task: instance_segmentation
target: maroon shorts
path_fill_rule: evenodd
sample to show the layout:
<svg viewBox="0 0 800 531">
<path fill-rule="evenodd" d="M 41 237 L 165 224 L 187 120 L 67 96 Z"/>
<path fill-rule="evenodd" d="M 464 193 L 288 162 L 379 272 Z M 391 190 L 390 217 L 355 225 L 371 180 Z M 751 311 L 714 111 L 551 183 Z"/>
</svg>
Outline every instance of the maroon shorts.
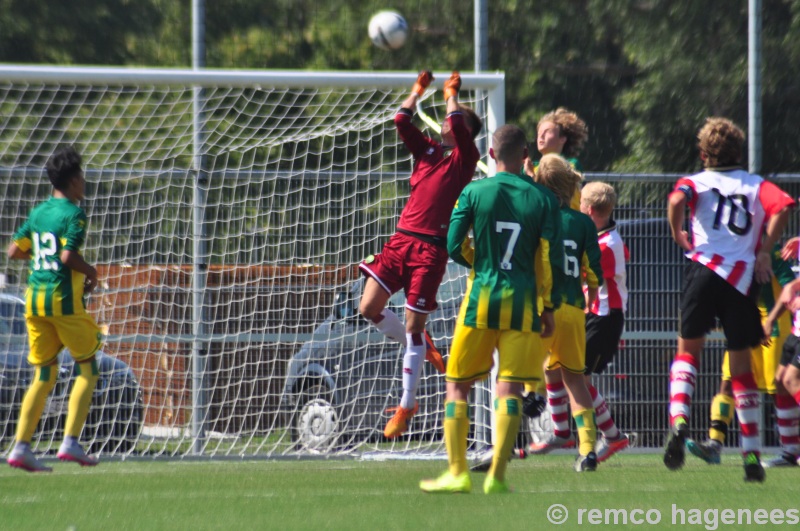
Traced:
<svg viewBox="0 0 800 531">
<path fill-rule="evenodd" d="M 403 288 L 406 298 L 406 308 L 421 313 L 429 313 L 437 309 L 436 295 L 445 272 L 448 259 L 447 249 L 402 233 L 395 233 L 384 246 L 381 253 L 368 257 L 359 266 L 362 273 L 374 279 L 391 295 Z"/>
</svg>

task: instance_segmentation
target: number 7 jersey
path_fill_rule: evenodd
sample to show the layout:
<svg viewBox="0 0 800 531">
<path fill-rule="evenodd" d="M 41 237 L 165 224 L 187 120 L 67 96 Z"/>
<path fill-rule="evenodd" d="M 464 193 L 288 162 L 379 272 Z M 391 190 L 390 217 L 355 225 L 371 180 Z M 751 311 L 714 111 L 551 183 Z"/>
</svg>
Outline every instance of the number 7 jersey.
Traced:
<svg viewBox="0 0 800 531">
<path fill-rule="evenodd" d="M 747 294 L 752 281 L 756 255 L 765 223 L 785 207 L 794 205 L 792 198 L 778 187 L 755 174 L 751 174 L 740 168 L 722 169 L 709 169 L 698 174 L 679 179 L 673 191 L 685 193 L 691 213 L 690 228 L 694 249 L 686 253 L 687 258 L 705 265 L 728 282 L 743 294 Z"/>
<path fill-rule="evenodd" d="M 30 267 L 26 297 L 26 315 L 39 316 L 56 316 L 80 314 L 85 313 L 83 298 L 84 275 L 68 268 L 61 261 L 60 255 L 63 250 L 79 252 L 85 241 L 87 225 L 87 217 L 82 209 L 67 199 L 51 197 L 48 201 L 41 203 L 32 210 L 28 219 L 13 236 L 14 241 L 21 250 L 31 254 Z"/>
</svg>

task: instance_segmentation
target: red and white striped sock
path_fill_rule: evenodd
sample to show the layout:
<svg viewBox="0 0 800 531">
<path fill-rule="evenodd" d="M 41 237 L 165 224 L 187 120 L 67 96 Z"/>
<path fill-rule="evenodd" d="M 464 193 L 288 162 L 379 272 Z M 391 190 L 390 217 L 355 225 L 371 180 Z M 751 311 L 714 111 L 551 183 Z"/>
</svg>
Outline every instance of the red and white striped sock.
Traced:
<svg viewBox="0 0 800 531">
<path fill-rule="evenodd" d="M 607 439 L 614 440 L 620 437 L 620 432 L 611 415 L 607 404 L 604 398 L 592 384 L 587 386 L 593 401 L 593 406 L 595 410 L 596 422 L 597 427 Z"/>
<path fill-rule="evenodd" d="M 695 388 L 696 376 L 699 365 L 698 361 L 692 354 L 686 353 L 678 353 L 673 361 L 670 370 L 670 385 L 669 389 L 670 397 L 669 409 L 670 425 L 674 425 L 676 420 L 680 418 L 687 422 L 689 418 L 691 401 Z"/>
<path fill-rule="evenodd" d="M 790 395 L 777 394 L 775 397 L 775 403 L 777 422 L 777 426 L 781 447 L 795 456 L 800 455 L 800 406 Z"/>
<path fill-rule="evenodd" d="M 551 416 L 554 429 L 554 435 L 564 438 L 568 438 L 571 433 L 569 407 L 569 397 L 563 382 L 547 383 L 546 386 L 547 399 L 551 410 Z"/>
<path fill-rule="evenodd" d="M 760 425 L 759 396 L 757 385 L 752 372 L 735 376 L 731 378 L 737 416 L 740 426 L 740 445 L 743 454 L 754 452 L 760 455 L 761 445 L 759 434 Z"/>
</svg>

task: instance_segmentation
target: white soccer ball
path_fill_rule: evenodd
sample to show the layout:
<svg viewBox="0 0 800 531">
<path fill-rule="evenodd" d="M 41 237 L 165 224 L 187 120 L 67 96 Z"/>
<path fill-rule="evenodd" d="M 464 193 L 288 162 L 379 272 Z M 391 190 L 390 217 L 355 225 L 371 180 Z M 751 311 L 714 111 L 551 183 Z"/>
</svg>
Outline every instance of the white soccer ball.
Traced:
<svg viewBox="0 0 800 531">
<path fill-rule="evenodd" d="M 374 45 L 385 50 L 392 50 L 397 49 L 403 46 L 407 38 L 409 32 L 409 28 L 407 22 L 399 13 L 392 11 L 382 11 L 377 13 L 370 19 L 368 27 L 369 36 Z"/>
</svg>

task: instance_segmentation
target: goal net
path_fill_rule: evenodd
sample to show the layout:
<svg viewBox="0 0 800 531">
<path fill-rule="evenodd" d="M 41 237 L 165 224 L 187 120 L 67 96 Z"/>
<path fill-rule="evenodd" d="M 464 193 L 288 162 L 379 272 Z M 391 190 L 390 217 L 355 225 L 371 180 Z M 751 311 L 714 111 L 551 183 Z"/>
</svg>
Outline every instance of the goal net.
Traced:
<svg viewBox="0 0 800 531">
<path fill-rule="evenodd" d="M 48 156 L 61 144 L 74 144 L 83 155 L 88 190 L 83 205 L 90 222 L 84 256 L 99 269 L 100 287 L 87 298 L 88 308 L 106 333 L 102 372 L 82 441 L 104 455 L 235 456 L 370 453 L 380 456 L 442 454 L 443 377 L 426 364 L 419 392 L 420 409 L 407 434 L 391 442 L 382 438 L 383 427 L 401 394 L 402 348 L 371 328 L 356 314 L 362 285 L 356 264 L 379 250 L 391 234 L 408 195 L 412 161 L 394 129 L 393 117 L 417 76 L 412 73 L 337 73 L 22 67 L 5 66 L 0 84 L 0 232 L 6 243 L 36 204 L 52 192 L 42 168 Z M 0 330 L 0 450 L 7 453 L 14 434 L 19 403 L 32 375 L 25 358 L 24 327 L 19 319 L 19 297 L 27 276 L 26 263 L 8 261 L 2 276 L 4 323 Z M 460 99 L 480 112 L 488 126 L 477 140 L 485 156 L 488 134 L 504 121 L 503 74 L 464 74 Z M 447 353 L 467 271 L 451 263 L 428 328 L 438 348 Z M 54 451 L 61 439 L 73 365 L 64 354 L 58 386 L 49 400 L 34 440 L 36 451 Z M 476 393 L 474 449 L 490 438 L 488 390 L 483 385 Z M 440 73 L 420 105 L 434 126 L 445 117 L 440 84 L 449 74 Z M 389 300 L 402 319 L 402 292 Z M 432 137 L 435 127 L 416 121 Z"/>
</svg>

